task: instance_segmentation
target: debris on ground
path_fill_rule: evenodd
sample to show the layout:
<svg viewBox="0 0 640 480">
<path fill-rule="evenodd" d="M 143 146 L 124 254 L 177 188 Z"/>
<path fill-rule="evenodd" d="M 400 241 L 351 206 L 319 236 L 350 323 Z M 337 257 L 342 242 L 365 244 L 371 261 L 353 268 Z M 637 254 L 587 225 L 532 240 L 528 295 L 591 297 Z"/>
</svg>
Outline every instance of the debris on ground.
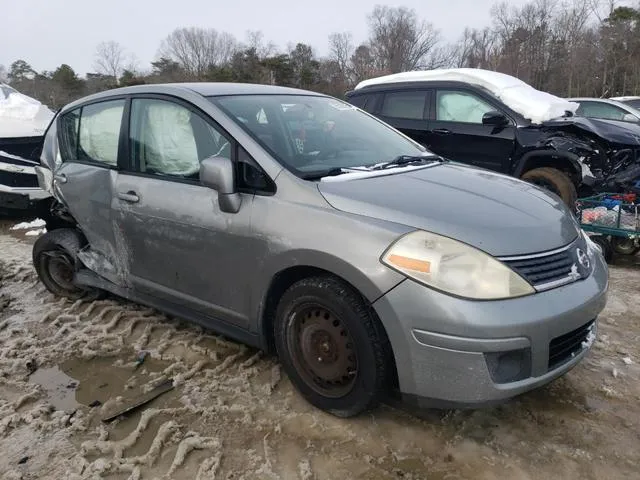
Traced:
<svg viewBox="0 0 640 480">
<path fill-rule="evenodd" d="M 102 422 L 108 422 L 128 413 L 150 402 L 159 396 L 173 389 L 174 385 L 172 380 L 167 380 L 150 391 L 138 397 L 132 399 L 123 406 L 122 406 L 115 411 L 108 414 L 103 418 Z"/>
</svg>

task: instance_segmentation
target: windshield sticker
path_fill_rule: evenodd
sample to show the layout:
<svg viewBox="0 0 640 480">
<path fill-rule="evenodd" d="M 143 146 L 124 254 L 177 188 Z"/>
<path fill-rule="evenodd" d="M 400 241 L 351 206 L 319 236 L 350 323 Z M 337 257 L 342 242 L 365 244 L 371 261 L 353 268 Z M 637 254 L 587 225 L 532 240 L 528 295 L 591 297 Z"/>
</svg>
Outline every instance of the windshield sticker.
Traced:
<svg viewBox="0 0 640 480">
<path fill-rule="evenodd" d="M 339 102 L 329 102 L 329 105 L 334 108 L 341 111 L 351 110 L 355 110 L 357 108 L 352 105 Z"/>
</svg>

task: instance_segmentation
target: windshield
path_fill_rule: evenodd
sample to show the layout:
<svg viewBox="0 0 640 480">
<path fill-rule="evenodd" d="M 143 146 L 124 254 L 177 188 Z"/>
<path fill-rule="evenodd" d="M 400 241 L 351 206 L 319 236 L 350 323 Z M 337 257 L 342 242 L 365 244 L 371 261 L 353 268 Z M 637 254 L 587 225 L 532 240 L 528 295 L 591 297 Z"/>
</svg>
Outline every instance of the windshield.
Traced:
<svg viewBox="0 0 640 480">
<path fill-rule="evenodd" d="M 391 160 L 399 156 L 416 156 L 428 154 L 427 150 L 384 124 L 347 103 L 329 97 L 285 95 L 238 95 L 222 97 L 210 97 L 211 101 L 222 109 L 260 143 L 282 164 L 301 177 L 312 177 L 314 173 L 324 172 L 339 168 L 367 167 Z"/>
</svg>

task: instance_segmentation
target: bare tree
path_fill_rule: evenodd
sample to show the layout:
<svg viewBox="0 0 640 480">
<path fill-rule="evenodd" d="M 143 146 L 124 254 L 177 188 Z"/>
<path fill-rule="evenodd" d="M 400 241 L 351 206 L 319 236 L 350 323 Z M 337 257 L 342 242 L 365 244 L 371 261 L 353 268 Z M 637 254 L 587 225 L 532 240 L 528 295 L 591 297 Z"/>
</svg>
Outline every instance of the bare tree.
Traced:
<svg viewBox="0 0 640 480">
<path fill-rule="evenodd" d="M 376 76 L 380 73 L 383 73 L 376 69 L 376 62 L 372 53 L 372 49 L 368 45 L 364 44 L 356 48 L 351 58 L 351 62 L 354 78 L 354 82 L 357 83 L 363 80 Z"/>
<path fill-rule="evenodd" d="M 161 48 L 160 56 L 176 61 L 192 78 L 203 78 L 211 67 L 218 66 L 229 62 L 237 48 L 237 41 L 231 34 L 224 32 L 219 32 L 211 28 L 202 28 L 191 27 L 176 29 L 165 39 Z"/>
<path fill-rule="evenodd" d="M 0 64 L 0 83 L 6 83 L 8 80 L 7 75 L 7 71 L 4 65 Z"/>
<path fill-rule="evenodd" d="M 274 54 L 277 50 L 276 46 L 272 41 L 266 42 L 264 40 L 264 34 L 260 31 L 247 31 L 246 36 L 247 40 L 246 43 L 246 47 L 254 50 L 258 58 L 262 60 Z"/>
<path fill-rule="evenodd" d="M 329 57 L 338 67 L 340 73 L 344 80 L 348 80 L 351 75 L 351 58 L 355 50 L 351 33 L 347 32 L 343 32 L 341 33 L 332 33 L 329 37 Z"/>
<path fill-rule="evenodd" d="M 419 19 L 414 11 L 403 7 L 390 7 L 377 5 L 368 18 L 370 33 L 369 44 L 379 69 L 392 73 L 423 68 L 429 65 L 429 56 L 438 44 L 440 37 L 439 33 L 431 24 Z"/>
<path fill-rule="evenodd" d="M 108 76 L 113 77 L 116 84 L 124 68 L 124 64 L 126 60 L 124 48 L 117 42 L 113 41 L 99 43 L 96 49 L 94 67 L 98 73 Z"/>
</svg>

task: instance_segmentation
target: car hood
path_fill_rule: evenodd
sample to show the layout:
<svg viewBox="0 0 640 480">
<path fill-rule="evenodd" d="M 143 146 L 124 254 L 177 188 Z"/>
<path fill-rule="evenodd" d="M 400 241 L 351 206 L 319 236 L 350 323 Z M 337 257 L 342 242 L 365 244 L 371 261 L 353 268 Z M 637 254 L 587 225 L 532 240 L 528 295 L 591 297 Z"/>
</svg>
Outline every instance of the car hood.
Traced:
<svg viewBox="0 0 640 480">
<path fill-rule="evenodd" d="M 640 124 L 628 122 L 580 117 L 571 117 L 545 122 L 544 127 L 559 127 L 574 126 L 580 129 L 593 133 L 610 142 L 617 144 L 633 146 L 640 146 Z"/>
<path fill-rule="evenodd" d="M 560 248 L 574 240 L 578 234 L 577 224 L 566 206 L 557 196 L 549 194 L 540 188 L 510 177 L 484 170 L 453 163 L 447 163 L 421 169 L 349 180 L 347 173 L 344 181 L 336 181 L 320 182 L 317 187 L 329 204 L 338 210 L 392 222 L 454 238 L 496 256 L 505 256 L 536 253 Z"/>
</svg>

